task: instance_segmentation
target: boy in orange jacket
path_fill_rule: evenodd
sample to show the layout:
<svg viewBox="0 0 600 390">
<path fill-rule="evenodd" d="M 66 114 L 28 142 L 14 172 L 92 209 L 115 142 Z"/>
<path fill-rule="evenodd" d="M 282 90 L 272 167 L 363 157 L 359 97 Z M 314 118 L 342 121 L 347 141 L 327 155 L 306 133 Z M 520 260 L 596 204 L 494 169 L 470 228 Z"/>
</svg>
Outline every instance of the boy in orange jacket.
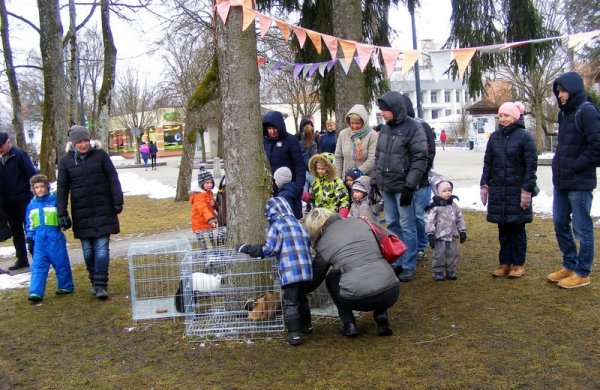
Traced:
<svg viewBox="0 0 600 390">
<path fill-rule="evenodd" d="M 200 188 L 200 192 L 196 192 L 191 195 L 189 201 L 192 206 L 191 213 L 191 222 L 193 231 L 199 231 L 217 228 L 217 221 L 215 211 L 215 206 L 214 195 L 212 191 L 214 185 L 214 181 L 211 173 L 205 170 L 201 170 L 198 175 L 198 183 Z"/>
</svg>

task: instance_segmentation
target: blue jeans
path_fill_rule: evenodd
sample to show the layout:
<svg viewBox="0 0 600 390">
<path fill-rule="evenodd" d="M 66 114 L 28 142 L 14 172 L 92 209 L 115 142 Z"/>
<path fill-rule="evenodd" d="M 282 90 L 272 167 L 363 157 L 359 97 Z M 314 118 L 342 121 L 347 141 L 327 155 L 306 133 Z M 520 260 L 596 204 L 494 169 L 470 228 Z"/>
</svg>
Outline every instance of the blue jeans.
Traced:
<svg viewBox="0 0 600 390">
<path fill-rule="evenodd" d="M 591 191 L 563 191 L 554 189 L 553 215 L 554 229 L 559 247 L 563 255 L 563 267 L 574 272 L 581 277 L 587 277 L 590 273 L 593 262 L 594 250 L 594 241 L 593 222 L 590 213 L 593 196 Z M 575 239 L 580 241 L 579 253 L 578 254 Z"/>
<path fill-rule="evenodd" d="M 416 270 L 417 239 L 417 225 L 414 208 L 413 204 L 402 207 L 399 204 L 401 193 L 394 193 L 382 191 L 382 196 L 384 203 L 384 210 L 387 223 L 387 228 L 397 235 L 406 245 L 408 249 L 404 254 L 392 263 L 393 268 L 403 267 L 401 269 Z M 416 202 L 413 197 L 413 203 Z"/>
<path fill-rule="evenodd" d="M 417 251 L 425 251 L 426 248 L 429 242 L 428 237 L 426 233 L 425 227 L 425 223 L 424 208 L 430 203 L 431 199 L 431 186 L 427 185 L 420 188 L 414 193 L 413 198 L 413 205 L 415 214 L 417 230 Z"/>
<path fill-rule="evenodd" d="M 108 276 L 109 262 L 109 242 L 110 236 L 106 235 L 95 238 L 85 239 L 81 239 L 83 254 L 84 259 L 88 273 L 92 277 L 95 275 Z"/>
</svg>

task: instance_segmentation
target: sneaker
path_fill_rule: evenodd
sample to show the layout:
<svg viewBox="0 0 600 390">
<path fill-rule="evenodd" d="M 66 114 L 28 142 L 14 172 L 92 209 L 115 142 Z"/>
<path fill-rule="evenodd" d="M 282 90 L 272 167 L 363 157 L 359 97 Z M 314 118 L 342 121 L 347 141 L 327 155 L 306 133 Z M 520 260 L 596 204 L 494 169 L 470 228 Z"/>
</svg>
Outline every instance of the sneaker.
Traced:
<svg viewBox="0 0 600 390">
<path fill-rule="evenodd" d="M 588 277 L 582 277 L 576 274 L 577 273 L 572 273 L 572 275 L 566 278 L 561 279 L 561 280 L 557 282 L 560 287 L 569 289 L 581 287 L 586 286 L 590 284 L 590 278 Z"/>
<path fill-rule="evenodd" d="M 554 272 L 547 275 L 547 279 L 552 282 L 556 283 L 563 279 L 571 276 L 574 274 L 573 271 L 571 271 L 563 267 L 563 268 L 560 269 Z"/>
<path fill-rule="evenodd" d="M 109 296 L 109 295 L 105 287 L 98 286 L 95 290 L 96 290 L 96 297 L 101 300 L 106 300 Z"/>
<path fill-rule="evenodd" d="M 502 264 L 491 274 L 495 277 L 503 277 L 509 274 L 511 267 L 509 264 Z"/>
<path fill-rule="evenodd" d="M 434 272 L 433 277 L 434 280 L 437 281 L 444 281 L 444 277 L 443 272 Z"/>
<path fill-rule="evenodd" d="M 72 294 L 73 292 L 73 290 L 61 289 L 57 289 L 55 292 L 56 295 L 65 295 Z"/>
<path fill-rule="evenodd" d="M 403 269 L 401 273 L 398 276 L 399 281 L 402 282 L 408 282 L 412 280 L 415 277 L 416 271 L 415 269 Z"/>
<path fill-rule="evenodd" d="M 13 265 L 8 267 L 9 271 L 13 271 L 30 267 L 28 262 L 24 262 L 16 261 Z"/>
<path fill-rule="evenodd" d="M 451 280 L 457 280 L 457 275 L 455 271 L 454 270 L 450 270 L 446 272 L 446 279 Z"/>
<path fill-rule="evenodd" d="M 43 300 L 44 299 L 40 296 L 36 294 L 32 294 L 28 297 L 28 301 L 32 302 L 33 303 L 37 303 Z"/>
<path fill-rule="evenodd" d="M 522 265 L 512 265 L 510 271 L 508 275 L 509 278 L 518 278 L 523 276 L 525 272 L 524 266 Z"/>
<path fill-rule="evenodd" d="M 418 250 L 417 253 L 417 261 L 419 261 L 425 258 L 425 251 L 423 250 Z"/>
<path fill-rule="evenodd" d="M 289 345 L 296 346 L 297 346 L 303 343 L 302 342 L 301 336 L 299 332 L 293 332 L 289 333 L 286 340 Z"/>
</svg>

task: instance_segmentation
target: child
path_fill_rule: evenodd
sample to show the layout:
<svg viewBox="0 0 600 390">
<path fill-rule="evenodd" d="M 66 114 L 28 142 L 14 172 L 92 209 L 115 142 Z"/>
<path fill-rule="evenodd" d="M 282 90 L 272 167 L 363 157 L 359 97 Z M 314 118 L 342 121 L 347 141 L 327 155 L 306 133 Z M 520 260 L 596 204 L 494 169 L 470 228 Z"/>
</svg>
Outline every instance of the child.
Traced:
<svg viewBox="0 0 600 390">
<path fill-rule="evenodd" d="M 34 195 L 26 210 L 26 219 L 25 224 L 27 248 L 32 257 L 31 277 L 28 300 L 34 303 L 41 301 L 44 297 L 48 273 L 51 264 L 54 268 L 57 280 L 57 286 L 56 295 L 64 295 L 73 293 L 74 287 L 71 269 L 66 246 L 66 239 L 60 228 L 56 205 L 56 193 L 49 193 L 50 188 L 46 175 L 35 175 L 30 180 L 31 189 Z"/>
<path fill-rule="evenodd" d="M 214 195 L 212 191 L 214 185 L 214 181 L 211 173 L 203 169 L 201 169 L 198 175 L 198 183 L 200 188 L 200 192 L 194 192 L 190 197 L 189 201 L 192 206 L 191 215 L 192 231 L 199 231 L 217 228 L 217 221 L 215 213 L 215 206 Z"/>
<path fill-rule="evenodd" d="M 310 237 L 304 225 L 295 218 L 292 210 L 287 201 L 281 197 L 273 197 L 266 202 L 265 216 L 269 225 L 265 243 L 255 245 L 243 244 L 238 247 L 238 251 L 254 257 L 263 257 L 275 255 L 277 261 L 283 301 L 283 312 L 288 333 L 287 342 L 294 346 L 302 344 L 301 333 L 308 334 L 312 333 L 311 315 L 306 292 L 307 286 L 312 279 L 312 257 L 310 249 Z"/>
<path fill-rule="evenodd" d="M 368 189 L 370 185 L 370 178 L 366 176 L 361 176 L 354 183 L 351 190 L 352 202 L 348 217 L 365 218 L 375 223 L 380 223 L 372 211 L 368 196 Z"/>
<path fill-rule="evenodd" d="M 351 167 L 353 168 L 348 168 L 344 174 L 344 183 L 349 194 L 351 194 L 353 184 L 358 178 L 362 176 L 362 172 L 357 168 L 355 167 Z M 352 203 L 352 199 L 350 199 L 350 203 Z"/>
<path fill-rule="evenodd" d="M 320 207 L 325 208 L 335 213 L 339 213 L 343 218 L 347 217 L 349 210 L 349 199 L 348 192 L 341 179 L 336 175 L 335 168 L 335 158 L 333 154 L 329 153 L 323 153 L 313 156 L 309 161 L 309 167 L 311 174 L 316 177 L 310 188 L 310 202 L 316 207 Z"/>
<path fill-rule="evenodd" d="M 449 280 L 457 280 L 456 268 L 458 253 L 456 243 L 456 239 L 460 237 L 460 242 L 464 243 L 467 239 L 465 222 L 459 206 L 453 202 L 456 196 L 452 195 L 453 184 L 441 176 L 433 176 L 431 185 L 434 195 L 431 203 L 425 208 L 426 214 L 426 230 L 429 240 L 429 244 L 433 250 L 432 268 L 434 273 L 433 277 L 435 281 L 444 281 L 444 268 L 446 272 L 445 278 Z"/>
<path fill-rule="evenodd" d="M 275 183 L 276 189 L 273 191 L 277 196 L 285 198 L 296 215 L 296 210 L 302 210 L 301 192 L 292 180 L 292 175 L 291 170 L 287 167 L 280 167 L 274 172 L 273 177 Z"/>
</svg>

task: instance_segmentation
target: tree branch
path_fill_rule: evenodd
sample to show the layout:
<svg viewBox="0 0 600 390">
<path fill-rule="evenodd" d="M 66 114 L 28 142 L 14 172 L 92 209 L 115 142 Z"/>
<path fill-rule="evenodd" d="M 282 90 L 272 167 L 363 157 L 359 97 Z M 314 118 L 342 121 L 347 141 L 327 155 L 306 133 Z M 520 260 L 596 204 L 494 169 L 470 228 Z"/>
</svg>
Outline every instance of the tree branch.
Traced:
<svg viewBox="0 0 600 390">
<path fill-rule="evenodd" d="M 25 23 L 35 30 L 38 34 L 40 34 L 40 30 L 38 26 L 37 26 L 27 19 L 21 16 L 15 14 L 11 12 L 7 12 L 7 16 L 8 15 Z"/>
</svg>

